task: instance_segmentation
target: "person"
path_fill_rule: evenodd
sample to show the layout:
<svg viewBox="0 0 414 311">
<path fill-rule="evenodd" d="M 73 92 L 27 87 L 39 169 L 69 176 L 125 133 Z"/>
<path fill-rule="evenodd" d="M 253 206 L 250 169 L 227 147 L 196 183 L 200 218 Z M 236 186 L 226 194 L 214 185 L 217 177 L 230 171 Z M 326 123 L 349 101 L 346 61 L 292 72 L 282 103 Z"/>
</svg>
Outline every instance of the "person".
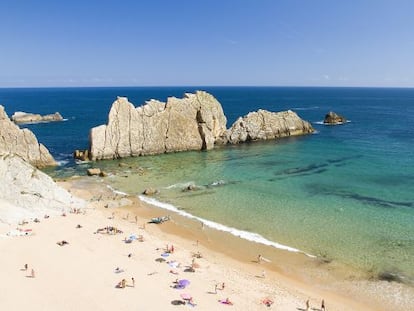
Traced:
<svg viewBox="0 0 414 311">
<path fill-rule="evenodd" d="M 322 299 L 321 305 L 321 309 L 322 311 L 326 311 L 326 309 L 324 299 Z"/>
<path fill-rule="evenodd" d="M 194 303 L 192 296 L 188 301 L 188 304 L 194 307 L 195 306 L 197 305 Z"/>
<path fill-rule="evenodd" d="M 305 304 L 306 308 L 306 309 L 304 310 L 309 311 L 310 305 L 309 299 L 307 299 Z"/>
<path fill-rule="evenodd" d="M 124 279 L 122 279 L 121 284 L 121 288 L 125 288 L 126 286 L 126 280 Z"/>
<path fill-rule="evenodd" d="M 259 254 L 257 258 L 257 262 L 260 263 L 262 262 L 262 258 L 263 258 L 261 254 Z"/>
<path fill-rule="evenodd" d="M 269 307 L 274 303 L 272 299 L 268 298 L 266 298 L 262 300 L 262 302 L 265 306 Z"/>
<path fill-rule="evenodd" d="M 266 277 L 266 273 L 265 270 L 262 270 L 262 278 L 265 278 Z"/>
<path fill-rule="evenodd" d="M 35 278 L 35 273 L 34 269 L 31 269 L 31 277 L 34 278 Z"/>
<path fill-rule="evenodd" d="M 24 271 L 27 271 L 28 269 L 28 264 L 25 264 L 24 267 Z"/>
<path fill-rule="evenodd" d="M 223 301 L 224 304 L 233 305 L 233 304 L 229 299 L 227 296 L 226 300 Z"/>
<path fill-rule="evenodd" d="M 224 290 L 225 286 L 225 285 L 224 281 L 221 285 L 221 290 Z"/>
<path fill-rule="evenodd" d="M 216 283 L 215 286 L 214 290 L 215 294 L 217 294 L 217 290 L 218 286 Z"/>
<path fill-rule="evenodd" d="M 135 216 L 135 223 L 136 225 L 138 221 L 138 217 L 136 216 Z"/>
<path fill-rule="evenodd" d="M 132 282 L 132 287 L 135 287 L 135 281 L 134 277 L 131 278 Z"/>
</svg>

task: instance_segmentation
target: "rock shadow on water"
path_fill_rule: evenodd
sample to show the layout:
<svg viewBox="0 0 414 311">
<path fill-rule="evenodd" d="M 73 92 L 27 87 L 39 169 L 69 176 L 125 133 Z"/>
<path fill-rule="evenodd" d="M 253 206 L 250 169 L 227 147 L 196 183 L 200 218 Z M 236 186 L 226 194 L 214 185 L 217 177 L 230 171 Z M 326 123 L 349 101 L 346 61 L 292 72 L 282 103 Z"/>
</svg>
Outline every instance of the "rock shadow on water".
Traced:
<svg viewBox="0 0 414 311">
<path fill-rule="evenodd" d="M 406 202 L 387 200 L 370 196 L 362 195 L 357 193 L 339 189 L 337 188 L 332 188 L 318 184 L 308 184 L 307 187 L 309 193 L 313 195 L 328 195 L 335 196 L 339 197 L 343 199 L 349 199 L 357 201 L 364 204 L 372 205 L 386 208 L 409 207 L 414 207 L 414 202 Z"/>
</svg>

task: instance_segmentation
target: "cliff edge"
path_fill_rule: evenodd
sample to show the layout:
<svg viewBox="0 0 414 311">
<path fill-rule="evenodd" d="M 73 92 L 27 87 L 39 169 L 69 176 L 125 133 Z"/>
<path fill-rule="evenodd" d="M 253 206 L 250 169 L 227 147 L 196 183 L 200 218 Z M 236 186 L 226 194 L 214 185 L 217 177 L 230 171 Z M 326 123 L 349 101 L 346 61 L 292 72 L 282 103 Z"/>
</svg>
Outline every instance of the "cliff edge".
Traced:
<svg viewBox="0 0 414 311">
<path fill-rule="evenodd" d="M 21 129 L 10 120 L 2 105 L 0 105 L 0 154 L 8 153 L 20 156 L 24 160 L 37 167 L 53 166 L 57 165 L 57 163 L 44 145 L 39 143 L 35 135 L 28 129 Z"/>
</svg>

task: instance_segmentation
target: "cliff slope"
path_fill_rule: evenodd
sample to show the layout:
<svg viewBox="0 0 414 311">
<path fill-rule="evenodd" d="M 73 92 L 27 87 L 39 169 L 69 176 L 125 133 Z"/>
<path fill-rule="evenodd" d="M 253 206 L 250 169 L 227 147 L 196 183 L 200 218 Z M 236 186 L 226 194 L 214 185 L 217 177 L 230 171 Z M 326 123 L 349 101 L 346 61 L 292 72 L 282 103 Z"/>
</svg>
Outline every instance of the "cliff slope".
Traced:
<svg viewBox="0 0 414 311">
<path fill-rule="evenodd" d="M 21 129 L 11 121 L 5 111 L 3 106 L 0 106 L 0 153 L 7 153 L 16 154 L 31 164 L 37 167 L 53 166 L 58 164 L 43 144 L 39 144 L 37 139 L 33 133 L 28 129 Z"/>
</svg>

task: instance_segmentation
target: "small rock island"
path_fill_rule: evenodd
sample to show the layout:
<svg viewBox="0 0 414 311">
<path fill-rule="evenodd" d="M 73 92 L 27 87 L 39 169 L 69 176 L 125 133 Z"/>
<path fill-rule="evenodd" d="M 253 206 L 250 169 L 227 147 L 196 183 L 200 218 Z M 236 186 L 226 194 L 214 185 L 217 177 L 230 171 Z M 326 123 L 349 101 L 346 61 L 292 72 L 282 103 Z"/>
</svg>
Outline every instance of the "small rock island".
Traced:
<svg viewBox="0 0 414 311">
<path fill-rule="evenodd" d="M 16 112 L 12 115 L 11 120 L 17 124 L 39 123 L 48 122 L 56 122 L 63 121 L 63 118 L 59 112 L 55 112 L 54 114 L 50 114 L 44 115 L 29 113 L 19 111 L 17 112 Z"/>
<path fill-rule="evenodd" d="M 334 125 L 343 124 L 347 122 L 346 118 L 334 112 L 330 111 L 330 112 L 326 114 L 324 120 L 324 124 L 330 125 Z"/>
</svg>

